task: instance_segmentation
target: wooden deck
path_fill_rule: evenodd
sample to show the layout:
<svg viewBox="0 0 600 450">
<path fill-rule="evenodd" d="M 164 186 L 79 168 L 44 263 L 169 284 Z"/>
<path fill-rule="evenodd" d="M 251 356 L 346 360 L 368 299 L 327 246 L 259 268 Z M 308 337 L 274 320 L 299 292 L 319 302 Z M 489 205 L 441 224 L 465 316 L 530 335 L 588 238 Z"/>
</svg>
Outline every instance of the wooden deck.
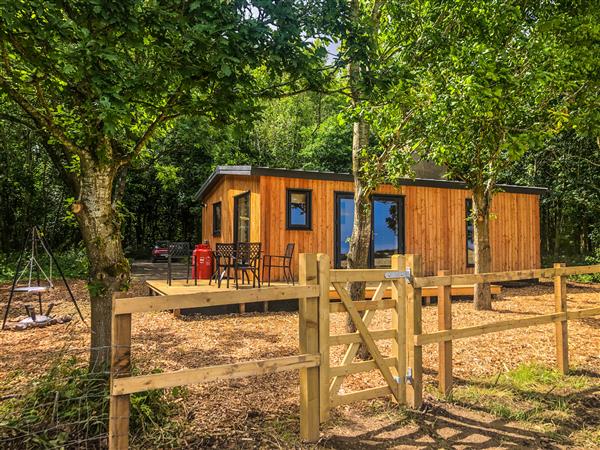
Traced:
<svg viewBox="0 0 600 450">
<path fill-rule="evenodd" d="M 227 290 L 235 290 L 235 284 L 231 282 L 228 289 L 224 282 L 220 288 L 214 283 L 209 285 L 208 280 L 198 280 L 196 285 L 193 281 L 187 282 L 184 280 L 173 280 L 171 286 L 164 280 L 147 280 L 146 284 L 148 287 L 151 295 L 168 295 L 189 294 L 207 292 L 213 292 Z M 458 297 L 472 297 L 474 292 L 474 285 L 456 285 L 451 287 L 451 295 Z M 430 304 L 430 299 L 437 296 L 438 287 L 424 287 L 421 292 L 426 305 Z M 492 295 L 497 295 L 501 293 L 501 286 L 497 285 L 491 285 Z M 333 300 L 339 300 L 339 295 L 332 286 L 330 289 L 330 298 Z M 372 298 L 376 288 L 368 286 L 366 290 L 366 298 Z M 282 282 L 272 282 L 270 286 L 283 286 L 288 284 Z M 382 298 L 391 298 L 391 289 L 388 289 Z M 240 285 L 240 289 L 251 289 L 251 285 Z M 264 310 L 268 311 L 268 301 L 264 305 Z M 240 305 L 240 312 L 244 312 L 244 305 Z"/>
</svg>

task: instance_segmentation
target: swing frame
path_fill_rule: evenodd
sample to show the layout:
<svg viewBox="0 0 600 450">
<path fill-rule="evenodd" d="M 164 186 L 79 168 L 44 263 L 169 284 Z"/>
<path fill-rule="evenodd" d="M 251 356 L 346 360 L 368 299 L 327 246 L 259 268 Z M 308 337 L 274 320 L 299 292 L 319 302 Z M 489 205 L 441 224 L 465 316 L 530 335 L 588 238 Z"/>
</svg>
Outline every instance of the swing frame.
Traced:
<svg viewBox="0 0 600 450">
<path fill-rule="evenodd" d="M 16 292 L 31 293 L 37 294 L 40 312 L 40 314 L 43 314 L 41 293 L 54 288 L 54 284 L 52 281 L 52 264 L 55 265 L 67 290 L 71 300 L 78 314 L 83 322 L 87 326 L 86 322 L 63 272 L 43 234 L 36 225 L 32 226 L 25 239 L 22 248 L 17 264 L 10 291 L 9 297 L 4 315 L 1 329 L 4 331 L 6 324 L 12 301 Z M 50 259 L 50 264 L 49 277 L 44 271 L 37 260 L 38 250 L 37 242 L 40 243 Z M 28 263 L 25 267 L 21 267 L 30 239 L 31 241 L 31 255 Z M 28 286 L 17 286 L 18 283 L 29 266 Z M 36 286 L 32 286 L 33 270 L 34 262 L 36 267 Z M 48 283 L 48 286 L 41 286 L 41 282 L 40 271 Z"/>
</svg>

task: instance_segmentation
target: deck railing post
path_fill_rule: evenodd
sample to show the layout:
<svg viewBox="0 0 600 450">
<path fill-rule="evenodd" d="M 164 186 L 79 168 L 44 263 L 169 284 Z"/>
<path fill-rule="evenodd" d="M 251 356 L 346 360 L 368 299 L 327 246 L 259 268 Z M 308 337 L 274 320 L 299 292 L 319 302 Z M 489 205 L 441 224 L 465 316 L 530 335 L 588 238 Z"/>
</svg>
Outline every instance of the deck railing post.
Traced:
<svg viewBox="0 0 600 450">
<path fill-rule="evenodd" d="M 110 381 L 111 389 L 109 419 L 109 450 L 126 450 L 129 446 L 130 395 L 112 395 L 112 381 L 116 378 L 129 376 L 131 367 L 130 357 L 131 353 L 131 314 L 120 314 L 112 316 L 111 335 L 111 340 L 112 344 L 111 353 L 111 360 Z M 125 293 L 115 293 L 113 296 L 112 310 L 115 311 L 115 301 L 119 298 L 124 297 Z"/>
<path fill-rule="evenodd" d="M 407 404 L 413 408 L 417 409 L 421 407 L 422 403 L 422 392 L 423 388 L 422 379 L 422 347 L 415 344 L 415 336 L 422 333 L 421 313 L 422 307 L 422 289 L 413 287 L 410 283 L 406 283 L 407 300 L 406 317 L 407 371 L 410 375 L 408 378 L 406 386 L 407 389 L 406 394 Z M 414 277 L 418 277 L 422 276 L 422 263 L 420 255 L 406 255 L 406 264 Z"/>
<path fill-rule="evenodd" d="M 567 290 L 566 281 L 567 277 L 563 275 L 554 276 L 554 288 L 555 308 L 556 312 L 565 313 L 565 319 L 555 323 L 556 356 L 558 369 L 562 374 L 566 374 L 569 370 L 568 353 L 568 333 L 567 308 Z M 555 263 L 553 268 L 559 268 L 566 267 L 566 263 Z"/>
<path fill-rule="evenodd" d="M 317 258 L 318 262 L 319 303 L 319 351 L 320 355 L 319 378 L 319 384 L 320 392 L 319 396 L 320 410 L 320 422 L 323 423 L 329 419 L 330 404 L 329 397 L 329 368 L 330 364 L 329 357 L 330 351 L 329 346 L 330 324 L 330 313 L 329 309 L 330 297 L 330 257 L 326 254 L 318 254 Z"/>
<path fill-rule="evenodd" d="M 398 380 L 398 403 L 402 404 L 406 404 L 406 366 L 407 362 L 406 355 L 407 348 L 406 339 L 406 283 L 405 279 L 397 279 L 392 282 L 392 298 L 395 302 L 395 308 L 392 312 L 392 327 L 395 332 L 395 339 L 392 340 L 392 355 L 397 359 L 396 364 L 396 369 Z M 391 269 L 394 271 L 404 271 L 406 268 L 406 260 L 404 255 L 393 255 L 391 261 Z"/>
<path fill-rule="evenodd" d="M 452 341 L 439 342 L 439 389 L 442 395 L 447 396 L 451 393 L 453 383 L 452 372 Z M 438 330 L 452 330 L 452 319 L 451 286 L 438 286 Z M 451 273 L 446 270 L 439 270 L 437 276 L 447 276 Z"/>
<path fill-rule="evenodd" d="M 300 370 L 300 431 L 301 439 L 308 442 L 315 442 L 319 440 L 320 434 L 320 383 L 319 366 L 316 367 L 304 368 Z M 320 353 L 319 344 L 319 297 L 299 298 L 299 312 L 300 354 L 316 354 Z M 300 254 L 299 279 L 301 285 L 316 285 L 318 281 L 318 266 L 316 254 Z"/>
</svg>

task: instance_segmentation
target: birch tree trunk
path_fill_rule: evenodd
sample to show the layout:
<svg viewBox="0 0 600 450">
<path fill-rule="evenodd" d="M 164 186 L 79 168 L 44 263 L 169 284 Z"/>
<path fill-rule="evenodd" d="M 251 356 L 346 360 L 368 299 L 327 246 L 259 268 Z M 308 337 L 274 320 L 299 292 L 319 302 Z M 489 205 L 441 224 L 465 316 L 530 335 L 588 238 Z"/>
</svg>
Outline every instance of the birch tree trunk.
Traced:
<svg viewBox="0 0 600 450">
<path fill-rule="evenodd" d="M 475 255 L 475 273 L 482 273 L 491 272 L 492 268 L 492 261 L 489 224 L 490 226 L 490 219 L 491 194 L 487 188 L 473 191 L 474 219 Z M 491 292 L 489 283 L 480 283 L 475 285 L 474 294 L 474 307 L 478 310 L 492 310 Z"/>
</svg>

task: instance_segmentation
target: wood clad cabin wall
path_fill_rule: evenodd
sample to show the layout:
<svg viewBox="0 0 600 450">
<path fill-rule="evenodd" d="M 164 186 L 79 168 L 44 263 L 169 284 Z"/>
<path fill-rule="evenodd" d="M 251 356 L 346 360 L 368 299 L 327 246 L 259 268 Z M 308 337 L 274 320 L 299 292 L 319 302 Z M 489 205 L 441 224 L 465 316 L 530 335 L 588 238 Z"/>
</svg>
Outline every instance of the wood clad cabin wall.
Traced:
<svg viewBox="0 0 600 450">
<path fill-rule="evenodd" d="M 251 216 L 250 227 L 250 235 L 251 241 L 256 242 L 260 240 L 260 226 L 261 222 L 259 184 L 259 177 L 237 176 L 227 176 L 222 178 L 212 190 L 206 195 L 202 201 L 206 205 L 202 210 L 202 240 L 208 240 L 210 245 L 214 249 L 216 243 L 226 243 L 233 242 L 233 223 L 234 197 L 245 192 L 250 192 L 250 212 Z M 221 233 L 220 237 L 213 236 L 213 204 L 221 200 L 222 208 Z"/>
<path fill-rule="evenodd" d="M 283 254 L 287 243 L 292 241 L 296 244 L 293 267 L 297 276 L 298 254 L 305 252 L 327 252 L 333 260 L 334 250 L 334 192 L 353 192 L 353 182 L 262 176 L 259 185 L 262 208 L 260 215 L 260 239 L 267 254 Z M 474 269 L 467 267 L 466 242 L 465 199 L 472 197 L 468 190 L 414 186 L 403 186 L 399 189 L 385 184 L 376 193 L 403 195 L 405 211 L 405 241 L 406 253 L 421 254 L 423 259 L 425 275 L 435 275 L 439 269 L 449 270 L 453 273 L 471 273 Z M 493 271 L 539 268 L 541 264 L 540 237 L 539 196 L 531 194 L 511 193 L 498 193 L 494 199 L 492 207 L 491 236 Z M 286 230 L 286 192 L 287 188 L 312 189 L 312 230 Z M 251 215 L 256 218 L 255 209 Z M 274 274 L 274 279 L 280 274 Z"/>
</svg>

